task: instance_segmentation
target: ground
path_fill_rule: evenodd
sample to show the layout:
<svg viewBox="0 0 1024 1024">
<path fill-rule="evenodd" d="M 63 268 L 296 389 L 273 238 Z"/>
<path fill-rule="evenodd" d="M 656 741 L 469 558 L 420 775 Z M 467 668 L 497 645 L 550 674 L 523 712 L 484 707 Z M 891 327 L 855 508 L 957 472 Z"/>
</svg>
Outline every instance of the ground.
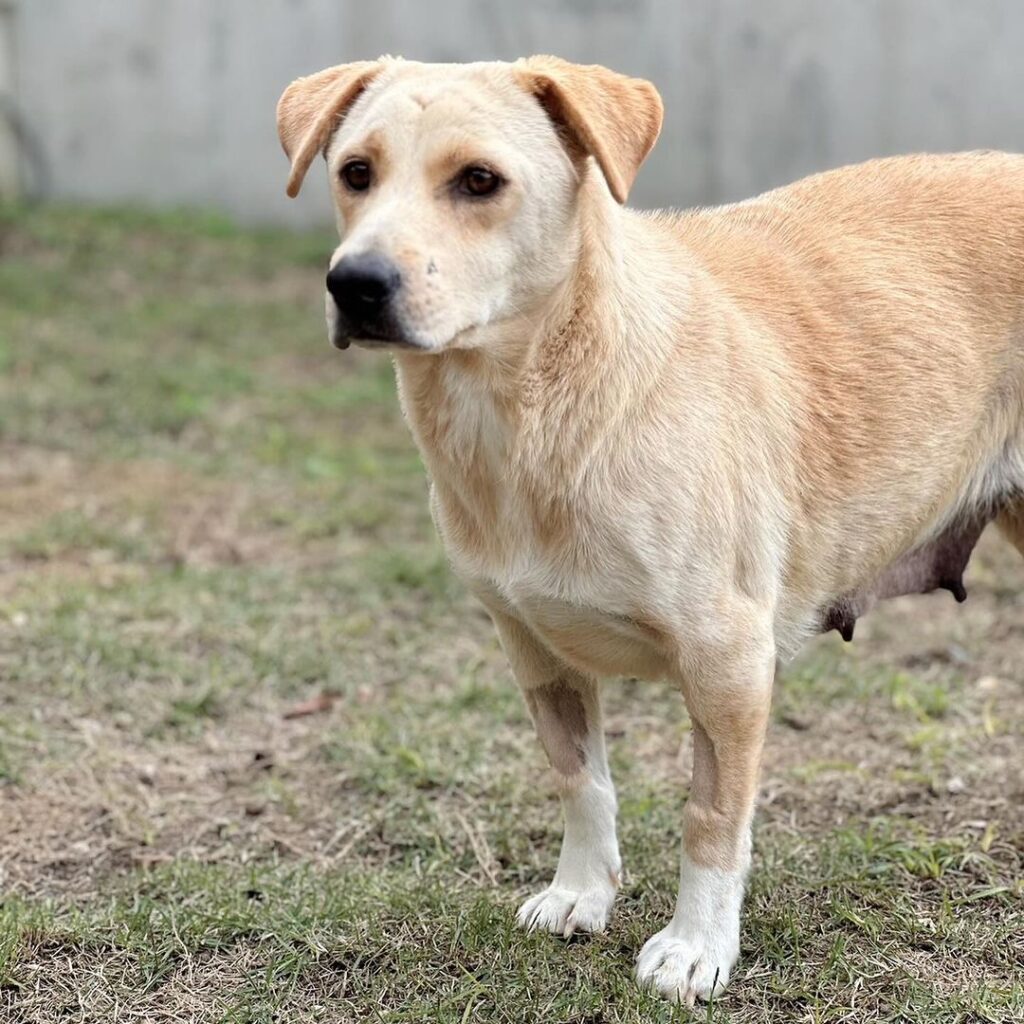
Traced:
<svg viewBox="0 0 1024 1024">
<path fill-rule="evenodd" d="M 613 767 L 620 787 L 625 883 L 609 933 L 587 941 L 523 935 L 512 926 L 516 905 L 552 875 L 560 841 L 557 798 L 487 618 L 450 577 L 428 520 L 423 472 L 398 412 L 387 358 L 329 349 L 320 320 L 327 236 L 243 232 L 216 218 L 47 207 L 0 210 L 0 1019 L 4 1022 L 640 1022 L 1024 1021 L 1024 559 L 988 536 L 967 578 L 972 597 L 961 609 L 946 593 L 894 602 L 861 622 L 853 645 L 823 637 L 783 673 L 767 746 L 741 960 L 727 996 L 689 1015 L 635 989 L 634 954 L 672 912 L 681 809 L 688 783 L 688 724 L 678 696 L 666 686 L 619 680 L 606 686 Z"/>
</svg>

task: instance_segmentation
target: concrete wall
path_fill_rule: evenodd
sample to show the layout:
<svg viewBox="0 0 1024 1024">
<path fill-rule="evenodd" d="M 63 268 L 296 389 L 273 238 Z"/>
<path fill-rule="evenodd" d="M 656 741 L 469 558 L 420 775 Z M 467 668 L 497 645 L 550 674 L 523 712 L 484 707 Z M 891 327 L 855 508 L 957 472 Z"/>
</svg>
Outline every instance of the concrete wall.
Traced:
<svg viewBox="0 0 1024 1024">
<path fill-rule="evenodd" d="M 667 102 L 666 130 L 633 195 L 643 205 L 686 205 L 738 198 L 824 167 L 891 152 L 986 147 L 1024 150 L 1024 1 L 1012 0 L 520 0 L 138 0 L 16 0 L 17 90 L 21 114 L 37 140 L 46 167 L 36 172 L 49 192 L 60 197 L 217 205 L 247 220 L 309 224 L 327 217 L 326 188 L 319 174 L 297 203 L 283 199 L 285 165 L 274 131 L 273 110 L 280 91 L 293 77 L 338 62 L 390 52 L 427 60 L 508 58 L 545 51 L 646 76 L 656 83 Z"/>
</svg>

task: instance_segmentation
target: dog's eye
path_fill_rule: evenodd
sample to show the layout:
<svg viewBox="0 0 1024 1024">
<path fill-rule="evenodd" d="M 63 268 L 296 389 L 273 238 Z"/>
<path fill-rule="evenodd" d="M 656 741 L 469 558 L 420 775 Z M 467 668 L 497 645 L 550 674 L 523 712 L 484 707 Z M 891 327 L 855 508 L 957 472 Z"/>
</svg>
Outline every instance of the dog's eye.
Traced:
<svg viewBox="0 0 1024 1024">
<path fill-rule="evenodd" d="M 368 163 L 361 160 L 350 160 L 341 168 L 341 176 L 346 185 L 354 191 L 365 191 L 371 183 L 371 171 Z"/>
<path fill-rule="evenodd" d="M 484 197 L 492 194 L 502 185 L 502 180 L 499 175 L 485 168 L 477 166 L 470 166 L 463 170 L 459 178 L 458 185 L 459 190 L 465 194 L 476 197 Z"/>
</svg>

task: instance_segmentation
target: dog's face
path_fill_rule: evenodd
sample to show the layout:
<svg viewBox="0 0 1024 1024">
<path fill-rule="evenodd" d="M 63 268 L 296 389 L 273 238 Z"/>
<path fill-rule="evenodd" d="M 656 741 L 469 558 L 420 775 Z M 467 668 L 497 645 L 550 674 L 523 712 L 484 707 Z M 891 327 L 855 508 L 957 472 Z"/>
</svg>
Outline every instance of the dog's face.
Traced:
<svg viewBox="0 0 1024 1024">
<path fill-rule="evenodd" d="M 582 177 L 594 156 L 614 196 L 621 202 L 661 126 L 661 103 L 653 86 L 598 67 L 579 67 L 550 57 L 509 64 L 430 65 L 386 59 L 330 69 L 292 84 L 278 103 L 278 124 L 283 146 L 293 161 L 288 193 L 296 194 L 306 170 L 319 151 L 325 154 L 342 242 L 332 256 L 327 279 L 327 320 L 334 345 L 393 346 L 427 352 L 486 344 L 490 328 L 536 312 L 566 278 L 577 255 L 577 201 Z"/>
</svg>

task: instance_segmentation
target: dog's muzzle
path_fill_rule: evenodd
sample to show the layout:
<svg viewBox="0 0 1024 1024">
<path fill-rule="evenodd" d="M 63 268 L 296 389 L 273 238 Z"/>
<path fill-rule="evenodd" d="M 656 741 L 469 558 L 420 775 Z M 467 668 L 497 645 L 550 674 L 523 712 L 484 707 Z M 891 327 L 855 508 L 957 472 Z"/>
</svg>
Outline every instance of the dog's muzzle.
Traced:
<svg viewBox="0 0 1024 1024">
<path fill-rule="evenodd" d="M 405 339 L 396 322 L 393 309 L 393 303 L 402 283 L 400 270 L 390 260 L 376 253 L 366 253 L 346 256 L 330 269 L 326 278 L 326 287 L 335 304 L 339 320 L 336 344 L 343 340 L 346 347 L 349 339 L 386 343 L 404 343 Z"/>
</svg>

